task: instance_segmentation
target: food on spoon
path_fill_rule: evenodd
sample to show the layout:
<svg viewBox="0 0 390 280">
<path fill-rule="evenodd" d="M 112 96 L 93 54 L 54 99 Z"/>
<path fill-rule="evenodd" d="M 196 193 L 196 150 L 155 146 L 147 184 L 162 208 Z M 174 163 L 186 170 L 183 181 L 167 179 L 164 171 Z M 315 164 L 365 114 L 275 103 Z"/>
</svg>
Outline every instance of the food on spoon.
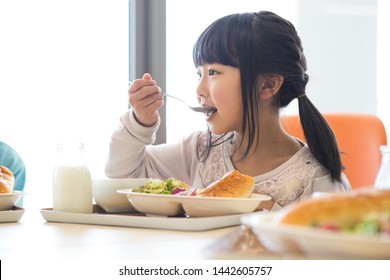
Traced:
<svg viewBox="0 0 390 280">
<path fill-rule="evenodd" d="M 313 198 L 299 202 L 279 212 L 275 220 L 276 224 L 285 224 L 311 227 L 326 230 L 341 232 L 351 232 L 369 235 L 374 235 L 380 233 L 390 237 L 390 190 L 381 190 L 373 189 L 369 190 L 354 191 L 349 193 L 337 194 L 317 198 Z"/>
<path fill-rule="evenodd" d="M 197 194 L 198 196 L 215 197 L 224 197 L 245 198 L 249 198 L 254 190 L 254 177 L 248 176 L 243 174 L 236 170 L 227 173 L 220 179 L 212 183 L 204 189 Z"/>
<path fill-rule="evenodd" d="M 4 166 L 0 165 L 0 193 L 12 193 L 14 186 L 14 176 L 11 170 Z"/>
<path fill-rule="evenodd" d="M 161 180 L 152 180 L 147 183 L 144 186 L 140 187 L 134 189 L 133 192 L 145 193 L 156 194 L 161 194 L 168 195 L 166 194 L 179 195 L 177 194 L 184 195 L 190 195 L 196 191 L 189 186 L 189 185 L 184 182 L 180 180 L 177 180 L 173 178 L 167 178 L 169 179 Z"/>
</svg>

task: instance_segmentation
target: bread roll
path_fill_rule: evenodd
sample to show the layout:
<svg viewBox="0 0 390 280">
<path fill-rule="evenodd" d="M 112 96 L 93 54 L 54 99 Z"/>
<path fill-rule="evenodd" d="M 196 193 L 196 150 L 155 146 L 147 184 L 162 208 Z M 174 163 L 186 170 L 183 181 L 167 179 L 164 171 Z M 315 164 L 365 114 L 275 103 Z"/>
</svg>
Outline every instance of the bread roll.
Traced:
<svg viewBox="0 0 390 280">
<path fill-rule="evenodd" d="M 250 176 L 245 175 L 236 170 L 234 170 L 224 175 L 221 179 L 214 182 L 208 186 L 198 194 L 198 196 L 215 197 L 221 197 L 242 198 L 246 198 L 250 197 L 253 191 L 254 187 L 254 178 Z"/>
<path fill-rule="evenodd" d="M 4 166 L 0 165 L 0 193 L 10 193 L 13 191 L 14 185 L 14 176 L 11 170 Z"/>
<path fill-rule="evenodd" d="M 368 215 L 390 213 L 390 190 L 382 190 L 372 189 L 370 190 L 354 191 L 349 193 L 335 194 L 323 197 L 313 198 L 299 202 L 280 212 L 276 219 L 276 223 L 296 225 L 307 226 L 315 226 L 330 223 L 341 227 L 358 223 L 367 218 Z"/>
</svg>

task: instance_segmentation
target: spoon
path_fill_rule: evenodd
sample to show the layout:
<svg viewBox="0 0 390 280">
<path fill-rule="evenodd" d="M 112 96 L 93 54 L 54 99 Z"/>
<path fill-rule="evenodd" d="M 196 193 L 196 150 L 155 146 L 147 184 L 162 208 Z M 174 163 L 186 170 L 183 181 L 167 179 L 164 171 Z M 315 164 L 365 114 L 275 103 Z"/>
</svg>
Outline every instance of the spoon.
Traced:
<svg viewBox="0 0 390 280">
<path fill-rule="evenodd" d="M 209 114 L 210 113 L 215 111 L 217 110 L 213 107 L 197 107 L 191 106 L 185 101 L 177 97 L 170 95 L 167 94 L 163 92 L 160 93 L 163 95 L 163 96 L 172 98 L 182 102 L 183 103 L 189 108 L 194 111 L 197 112 Z M 129 86 L 133 83 L 129 82 Z"/>
<path fill-rule="evenodd" d="M 177 100 L 180 101 L 186 105 L 192 110 L 196 112 L 207 113 L 209 113 L 215 111 L 215 108 L 211 107 L 197 107 L 191 106 L 186 102 L 183 100 L 171 95 L 165 94 L 167 93 L 162 92 L 161 94 L 164 96 L 172 98 Z"/>
</svg>

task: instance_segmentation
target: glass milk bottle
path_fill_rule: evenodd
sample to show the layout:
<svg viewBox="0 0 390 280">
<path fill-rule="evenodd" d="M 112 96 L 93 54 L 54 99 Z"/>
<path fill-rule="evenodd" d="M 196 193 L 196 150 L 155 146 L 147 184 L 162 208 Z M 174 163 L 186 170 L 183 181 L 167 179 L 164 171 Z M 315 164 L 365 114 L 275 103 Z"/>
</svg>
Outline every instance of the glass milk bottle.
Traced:
<svg viewBox="0 0 390 280">
<path fill-rule="evenodd" d="M 380 189 L 390 189 L 390 146 L 380 146 L 380 149 L 382 156 L 381 164 L 375 181 L 375 188 Z"/>
<path fill-rule="evenodd" d="M 92 213 L 92 181 L 89 168 L 83 154 L 84 145 L 81 143 L 76 143 L 74 144 L 58 144 L 58 158 L 53 177 L 53 210 L 63 212 L 88 213 Z"/>
</svg>

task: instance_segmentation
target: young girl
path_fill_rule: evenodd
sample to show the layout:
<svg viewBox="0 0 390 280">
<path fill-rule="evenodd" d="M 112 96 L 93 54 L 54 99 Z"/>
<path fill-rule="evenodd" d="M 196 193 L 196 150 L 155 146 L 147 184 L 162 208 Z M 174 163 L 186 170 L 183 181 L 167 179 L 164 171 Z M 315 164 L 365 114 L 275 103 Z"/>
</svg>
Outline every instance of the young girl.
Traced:
<svg viewBox="0 0 390 280">
<path fill-rule="evenodd" d="M 121 124 L 112 136 L 108 161 L 106 165 L 106 176 L 113 178 L 134 177 L 177 178 L 197 188 L 203 188 L 222 177 L 226 173 L 234 169 L 244 174 L 255 177 L 255 191 L 272 197 L 272 201 L 261 205 L 265 209 L 276 210 L 302 198 L 308 197 L 314 192 L 338 192 L 350 190 L 350 184 L 342 172 L 342 166 L 338 149 L 333 133 L 322 116 L 311 102 L 305 92 L 308 76 L 306 72 L 306 61 L 300 39 L 293 25 L 288 21 L 271 12 L 264 12 L 235 14 L 224 17 L 214 22 L 200 35 L 193 49 L 193 58 L 199 77 L 197 96 L 199 103 L 210 110 L 205 116 L 208 126 L 208 131 L 196 131 L 178 143 L 171 144 L 153 145 L 160 120 L 158 110 L 163 104 L 162 92 L 149 73 L 133 82 L 129 90 L 129 102 L 132 108 L 121 117 Z M 280 124 L 279 110 L 287 105 L 296 97 L 299 103 L 299 113 L 307 144 L 287 134 Z"/>
</svg>

